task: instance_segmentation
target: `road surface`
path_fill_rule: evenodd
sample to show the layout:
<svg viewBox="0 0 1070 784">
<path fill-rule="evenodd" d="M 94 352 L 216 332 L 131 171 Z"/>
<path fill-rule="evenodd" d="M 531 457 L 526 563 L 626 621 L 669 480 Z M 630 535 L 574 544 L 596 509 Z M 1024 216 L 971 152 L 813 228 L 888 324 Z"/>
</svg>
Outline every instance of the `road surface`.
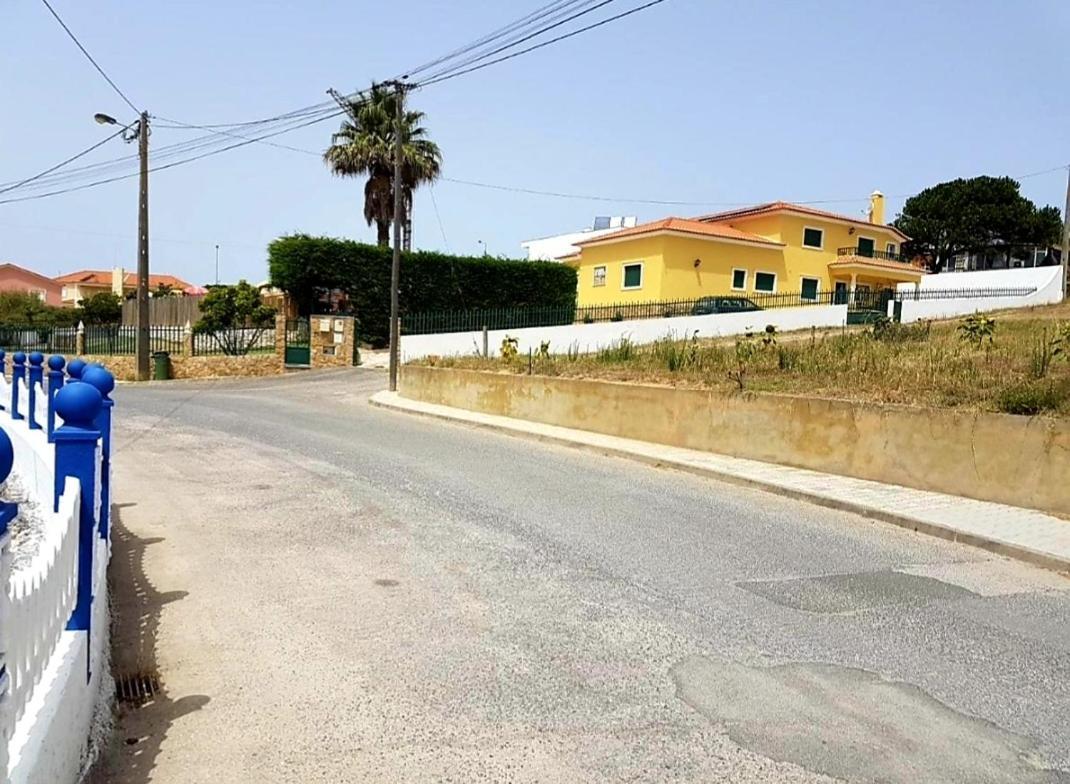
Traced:
<svg viewBox="0 0 1070 784">
<path fill-rule="evenodd" d="M 980 551 L 766 493 L 617 459 L 373 408 L 366 398 L 385 385 L 385 373 L 358 369 L 269 379 L 122 387 L 116 392 L 116 464 L 119 512 L 112 574 L 117 612 L 115 668 L 120 674 L 159 672 L 164 692 L 145 708 L 123 710 L 115 741 L 97 772 L 100 782 L 159 782 L 1066 782 L 1070 776 L 1070 579 Z"/>
</svg>

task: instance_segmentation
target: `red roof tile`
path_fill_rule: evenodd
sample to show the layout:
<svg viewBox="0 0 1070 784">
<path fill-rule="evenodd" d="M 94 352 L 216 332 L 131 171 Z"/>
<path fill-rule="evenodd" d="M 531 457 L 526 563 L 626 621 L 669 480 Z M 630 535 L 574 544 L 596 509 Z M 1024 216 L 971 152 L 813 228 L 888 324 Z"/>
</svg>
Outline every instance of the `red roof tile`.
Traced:
<svg viewBox="0 0 1070 784">
<path fill-rule="evenodd" d="M 880 225 L 855 217 L 813 208 L 808 206 L 781 201 L 777 201 L 701 216 L 694 220 L 711 223 L 725 223 L 752 218 L 783 211 L 831 219 L 869 227 L 875 226 L 889 230 L 904 240 L 909 240 L 909 237 L 890 224 Z"/>
<path fill-rule="evenodd" d="M 642 224 L 619 231 L 576 243 L 580 247 L 598 244 L 619 239 L 667 231 L 689 234 L 716 239 L 719 238 L 759 244 L 781 248 L 782 243 L 763 237 L 736 229 L 726 225 L 706 223 L 701 221 L 675 217 L 671 217 Z"/>
<path fill-rule="evenodd" d="M 83 284 L 103 286 L 112 286 L 112 271 L 82 270 L 55 277 L 55 282 L 63 284 Z M 181 290 L 190 287 L 189 283 L 175 276 L 167 274 L 149 274 L 149 287 L 154 289 L 161 285 Z M 135 287 L 137 283 L 137 275 L 133 272 L 125 272 L 124 277 L 124 287 Z"/>
</svg>

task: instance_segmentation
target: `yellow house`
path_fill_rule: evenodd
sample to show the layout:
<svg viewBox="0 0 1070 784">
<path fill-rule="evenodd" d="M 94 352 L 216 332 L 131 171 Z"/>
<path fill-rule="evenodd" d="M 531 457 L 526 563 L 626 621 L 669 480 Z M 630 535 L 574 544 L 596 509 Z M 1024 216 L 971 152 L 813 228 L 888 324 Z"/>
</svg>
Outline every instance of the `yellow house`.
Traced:
<svg viewBox="0 0 1070 784">
<path fill-rule="evenodd" d="M 876 191 L 872 196 L 868 220 L 784 202 L 775 202 L 690 219 L 671 217 L 579 242 L 579 253 L 562 260 L 578 269 L 578 304 L 582 307 L 634 302 L 699 299 L 706 296 L 733 295 L 771 300 L 768 295 L 778 294 L 805 300 L 862 303 L 876 302 L 880 293 L 904 282 L 918 283 L 925 272 L 904 260 L 899 248 L 908 237 L 897 229 L 884 223 L 884 196 Z"/>
</svg>

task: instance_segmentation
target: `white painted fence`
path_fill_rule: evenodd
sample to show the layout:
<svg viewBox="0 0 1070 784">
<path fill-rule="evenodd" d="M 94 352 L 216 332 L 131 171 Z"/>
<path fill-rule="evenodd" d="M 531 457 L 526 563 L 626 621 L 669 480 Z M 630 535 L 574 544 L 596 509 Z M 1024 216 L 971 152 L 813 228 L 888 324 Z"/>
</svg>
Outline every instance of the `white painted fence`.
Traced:
<svg viewBox="0 0 1070 784">
<path fill-rule="evenodd" d="M 923 277 L 919 288 L 922 296 L 930 290 L 963 291 L 994 291 L 1012 289 L 1036 289 L 1032 294 L 1009 296 L 952 297 L 937 299 L 911 299 L 914 284 L 900 284 L 897 293 L 903 297 L 901 319 L 904 324 L 922 320 L 948 318 L 980 312 L 1054 304 L 1063 301 L 1063 291 L 1060 266 L 1044 267 L 937 274 Z"/>
<path fill-rule="evenodd" d="M 642 345 L 672 335 L 683 338 L 695 335 L 704 338 L 738 335 L 773 324 L 779 331 L 842 326 L 846 321 L 847 309 L 845 305 L 811 305 L 746 312 L 594 323 L 498 330 L 488 332 L 488 345 L 491 356 L 498 355 L 502 340 L 507 336 L 518 339 L 518 350 L 524 355 L 530 350 L 538 350 L 541 343 L 549 341 L 551 352 L 562 353 L 571 348 L 584 353 L 592 352 L 626 338 Z M 401 336 L 400 351 L 403 362 L 433 355 L 444 356 L 482 353 L 482 331 Z"/>
<path fill-rule="evenodd" d="M 78 545 L 80 486 L 76 479 L 68 478 L 58 512 L 48 510 L 38 551 L 30 562 L 12 573 L 8 583 L 7 634 L 8 641 L 7 666 L 11 678 L 9 717 L 12 731 L 21 718 L 54 652 L 77 599 Z"/>
</svg>

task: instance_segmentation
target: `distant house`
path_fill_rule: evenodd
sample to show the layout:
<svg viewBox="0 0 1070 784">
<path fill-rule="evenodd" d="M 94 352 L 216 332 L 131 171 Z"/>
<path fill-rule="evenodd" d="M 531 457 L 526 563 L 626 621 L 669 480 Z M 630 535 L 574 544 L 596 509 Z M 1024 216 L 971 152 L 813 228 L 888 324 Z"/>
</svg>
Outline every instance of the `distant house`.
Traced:
<svg viewBox="0 0 1070 784">
<path fill-rule="evenodd" d="M 952 256 L 946 267 L 946 272 L 958 272 L 1056 266 L 1060 264 L 1061 250 L 1053 246 L 1027 246 L 995 246 L 983 251 L 964 253 Z"/>
<path fill-rule="evenodd" d="M 558 261 L 563 257 L 577 253 L 579 249 L 576 243 L 588 240 L 626 228 L 635 227 L 638 219 L 634 216 L 616 216 L 614 217 L 595 217 L 591 227 L 583 230 L 524 241 L 521 245 L 527 253 L 528 260 Z"/>
<path fill-rule="evenodd" d="M 52 279 L 45 276 L 12 263 L 1 263 L 0 268 L 0 291 L 24 291 L 35 295 L 46 304 L 56 306 L 61 305 L 61 285 Z"/>
<path fill-rule="evenodd" d="M 122 298 L 137 291 L 137 275 L 133 272 L 127 272 L 120 266 L 109 271 L 93 270 L 83 270 L 62 275 L 53 280 L 62 286 L 61 297 L 63 305 L 76 305 L 81 301 L 97 293 L 106 292 L 114 293 Z M 149 281 L 150 292 L 161 286 L 166 286 L 177 292 L 185 292 L 191 284 L 175 276 L 167 274 L 150 274 Z"/>
</svg>

